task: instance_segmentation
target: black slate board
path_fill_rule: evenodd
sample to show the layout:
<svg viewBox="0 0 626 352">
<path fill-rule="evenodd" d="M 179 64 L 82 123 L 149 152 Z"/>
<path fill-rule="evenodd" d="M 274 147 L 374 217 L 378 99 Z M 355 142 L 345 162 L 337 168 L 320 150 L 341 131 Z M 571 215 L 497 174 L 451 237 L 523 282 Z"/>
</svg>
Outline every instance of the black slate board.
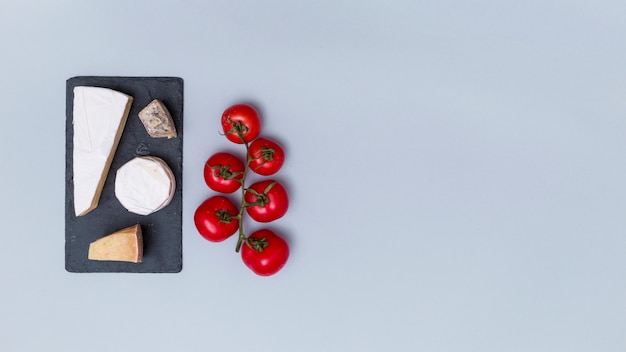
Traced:
<svg viewBox="0 0 626 352">
<path fill-rule="evenodd" d="M 183 79 L 175 77 L 111 77 L 81 76 L 68 79 L 66 83 L 66 156 L 65 243 L 65 264 L 67 272 L 122 272 L 145 273 L 176 273 L 182 271 L 182 173 L 183 151 Z M 130 95 L 134 98 L 128 118 L 102 192 L 98 207 L 80 218 L 74 215 L 73 200 L 73 89 L 77 86 L 94 86 L 108 88 Z M 119 203 L 114 193 L 115 176 L 117 169 L 132 158 L 144 155 L 150 155 L 160 157 L 169 165 L 176 178 L 176 188 L 173 200 L 165 208 L 146 216 L 130 213 Z M 103 261 L 92 261 L 87 258 L 89 244 L 100 237 L 137 223 L 141 225 L 143 234 L 144 250 L 142 263 L 134 263 Z M 138 112 L 154 99 L 159 99 L 165 104 L 173 118 L 178 136 L 171 139 L 150 137 L 138 117 Z"/>
</svg>

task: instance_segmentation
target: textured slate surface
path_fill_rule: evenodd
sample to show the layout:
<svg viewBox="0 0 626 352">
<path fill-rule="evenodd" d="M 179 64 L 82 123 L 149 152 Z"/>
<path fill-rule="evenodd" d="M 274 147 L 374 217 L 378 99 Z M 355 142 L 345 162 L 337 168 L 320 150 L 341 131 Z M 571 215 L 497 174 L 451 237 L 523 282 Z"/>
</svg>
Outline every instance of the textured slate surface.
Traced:
<svg viewBox="0 0 626 352">
<path fill-rule="evenodd" d="M 110 77 L 82 76 L 68 79 L 66 83 L 66 143 L 65 256 L 66 270 L 70 272 L 123 272 L 146 273 L 176 273 L 182 271 L 182 173 L 183 151 L 183 79 L 175 77 Z M 73 90 L 74 86 L 94 86 L 110 88 L 132 96 L 134 99 L 127 122 L 105 183 L 98 207 L 84 216 L 75 217 L 73 207 L 72 157 L 73 143 Z M 114 193 L 115 174 L 117 169 L 130 159 L 141 155 L 151 155 L 159 157 L 168 163 L 176 178 L 176 190 L 172 202 L 165 208 L 155 213 L 145 216 L 130 213 L 119 203 Z M 144 242 L 144 254 L 142 263 L 133 263 L 92 261 L 87 259 L 88 249 L 90 243 L 100 237 L 131 225 L 138 223 L 142 226 Z M 138 112 L 155 98 L 164 102 L 172 116 L 179 137 L 173 139 L 151 138 L 147 133 L 138 116 Z"/>
</svg>

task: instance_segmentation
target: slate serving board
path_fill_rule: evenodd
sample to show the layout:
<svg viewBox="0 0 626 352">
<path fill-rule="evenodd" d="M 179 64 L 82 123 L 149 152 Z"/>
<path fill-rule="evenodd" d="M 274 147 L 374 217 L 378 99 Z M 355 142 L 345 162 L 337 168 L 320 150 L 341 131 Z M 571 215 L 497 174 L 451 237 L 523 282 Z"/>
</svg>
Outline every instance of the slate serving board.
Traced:
<svg viewBox="0 0 626 352">
<path fill-rule="evenodd" d="M 176 77 L 113 77 L 81 76 L 68 79 L 66 83 L 66 138 L 65 259 L 65 264 L 67 272 L 82 272 L 176 273 L 182 271 L 182 174 L 183 152 L 183 79 Z M 98 206 L 88 214 L 78 217 L 74 216 L 73 186 L 73 89 L 77 86 L 95 86 L 113 89 L 134 97 L 128 118 L 104 186 Z M 167 162 L 176 177 L 176 187 L 174 197 L 168 206 L 152 214 L 145 216 L 134 214 L 126 210 L 115 197 L 114 186 L 116 171 L 125 163 L 135 157 L 145 155 L 157 156 Z M 87 258 L 90 243 L 101 237 L 137 223 L 141 224 L 143 234 L 144 250 L 142 263 L 133 263 L 106 261 L 92 261 Z M 154 99 L 159 99 L 165 104 L 173 118 L 177 133 L 177 138 L 153 138 L 148 135 L 138 116 L 139 111 Z"/>
</svg>

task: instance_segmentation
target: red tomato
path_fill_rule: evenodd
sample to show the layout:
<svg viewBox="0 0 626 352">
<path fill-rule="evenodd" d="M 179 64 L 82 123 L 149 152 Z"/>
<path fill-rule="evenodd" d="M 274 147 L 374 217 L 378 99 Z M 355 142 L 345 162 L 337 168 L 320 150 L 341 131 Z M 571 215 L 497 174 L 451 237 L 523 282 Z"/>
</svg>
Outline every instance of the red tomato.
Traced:
<svg viewBox="0 0 626 352">
<path fill-rule="evenodd" d="M 227 198 L 223 196 L 213 196 L 204 201 L 197 209 L 194 215 L 194 222 L 199 233 L 206 239 L 212 242 L 220 242 L 226 239 L 232 235 L 237 231 L 239 226 L 238 211 L 237 207 Z"/>
<path fill-rule="evenodd" d="M 251 218 L 259 222 L 269 222 L 277 219 L 283 216 L 287 211 L 289 202 L 287 193 L 284 187 L 276 181 L 272 180 L 265 180 L 253 184 L 246 189 L 244 200 L 248 205 L 246 209 Z"/>
<path fill-rule="evenodd" d="M 221 120 L 223 130 L 227 138 L 231 141 L 238 144 L 243 144 L 242 137 L 245 142 L 250 142 L 258 136 L 260 132 L 261 124 L 259 115 L 255 108 L 246 104 L 238 104 L 230 107 L 224 111 Z"/>
<path fill-rule="evenodd" d="M 256 274 L 262 276 L 269 276 L 274 274 L 283 268 L 289 256 L 289 248 L 287 242 L 281 237 L 276 234 L 272 231 L 267 229 L 262 229 L 255 232 L 248 237 L 247 242 L 242 246 L 241 253 L 244 264 Z"/>
<path fill-rule="evenodd" d="M 284 162 L 284 152 L 281 146 L 273 141 L 266 138 L 257 138 L 250 144 L 249 151 L 251 160 L 249 162 L 250 169 L 258 174 L 266 176 L 276 173 L 282 166 Z"/>
<path fill-rule="evenodd" d="M 218 152 L 212 156 L 206 161 L 204 171 L 204 178 L 207 185 L 214 191 L 224 193 L 231 193 L 236 191 L 240 187 L 245 167 L 242 161 L 234 155 L 223 152 Z"/>
</svg>

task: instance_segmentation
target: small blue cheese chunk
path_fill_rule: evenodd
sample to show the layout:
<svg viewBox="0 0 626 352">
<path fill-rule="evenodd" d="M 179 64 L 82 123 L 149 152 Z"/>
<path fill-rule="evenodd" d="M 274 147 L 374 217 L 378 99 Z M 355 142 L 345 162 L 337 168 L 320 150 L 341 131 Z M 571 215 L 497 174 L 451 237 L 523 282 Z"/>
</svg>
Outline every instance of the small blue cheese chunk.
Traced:
<svg viewBox="0 0 626 352">
<path fill-rule="evenodd" d="M 148 134 L 150 136 L 154 138 L 167 138 L 169 139 L 177 137 L 176 129 L 172 118 L 167 108 L 160 100 L 155 99 L 137 114 L 138 115 Z"/>
</svg>

